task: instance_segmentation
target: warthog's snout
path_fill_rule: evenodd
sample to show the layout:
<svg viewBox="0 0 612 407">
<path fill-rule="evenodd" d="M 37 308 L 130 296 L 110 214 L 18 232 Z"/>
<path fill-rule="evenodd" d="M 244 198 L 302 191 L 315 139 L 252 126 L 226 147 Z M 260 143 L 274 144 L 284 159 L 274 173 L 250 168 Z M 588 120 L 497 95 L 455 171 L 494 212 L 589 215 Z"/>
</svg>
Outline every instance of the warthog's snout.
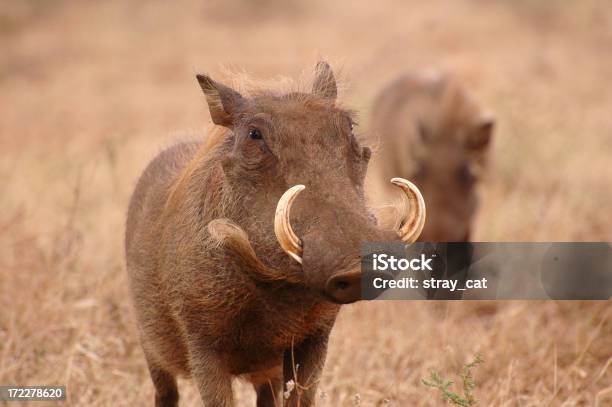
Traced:
<svg viewBox="0 0 612 407">
<path fill-rule="evenodd" d="M 320 230 L 306 234 L 301 239 L 294 231 L 290 222 L 291 207 L 297 196 L 305 189 L 305 185 L 296 185 L 288 189 L 278 201 L 274 222 L 274 230 L 280 246 L 290 257 L 301 265 L 308 285 L 320 291 L 331 301 L 342 304 L 356 302 L 362 298 L 362 287 L 364 283 L 370 288 L 375 277 L 386 279 L 394 277 L 368 274 L 363 274 L 360 269 L 358 253 L 362 244 L 368 241 L 400 240 L 411 244 L 418 238 L 425 221 L 425 205 L 418 188 L 408 181 L 400 178 L 395 178 L 390 181 L 403 190 L 407 199 L 408 203 L 403 209 L 398 222 L 400 228 L 395 232 L 382 230 L 375 227 L 366 215 L 344 208 L 343 221 L 334 229 Z M 330 224 L 338 222 L 337 217 L 341 207 L 336 207 L 334 211 L 328 211 L 327 216 L 331 219 Z M 321 209 L 317 215 L 323 217 L 325 204 L 319 204 Z"/>
<path fill-rule="evenodd" d="M 375 278 L 379 278 L 385 280 L 393 280 L 392 274 L 381 272 L 362 272 L 359 270 L 352 271 L 335 275 L 328 279 L 325 288 L 325 294 L 334 302 L 341 304 L 349 304 L 361 300 L 363 296 L 362 288 L 364 284 L 372 288 L 372 283 Z"/>
<path fill-rule="evenodd" d="M 333 301 L 341 304 L 345 304 L 355 302 L 361 299 L 361 271 L 353 271 L 333 276 L 327 280 L 325 288 L 326 295 Z"/>
</svg>

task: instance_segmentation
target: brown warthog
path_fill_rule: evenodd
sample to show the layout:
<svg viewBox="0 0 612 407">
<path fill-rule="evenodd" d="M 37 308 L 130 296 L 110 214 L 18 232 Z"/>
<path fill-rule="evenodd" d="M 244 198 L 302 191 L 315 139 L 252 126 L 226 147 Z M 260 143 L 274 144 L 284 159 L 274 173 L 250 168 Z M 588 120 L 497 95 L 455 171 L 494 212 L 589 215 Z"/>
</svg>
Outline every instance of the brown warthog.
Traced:
<svg viewBox="0 0 612 407">
<path fill-rule="evenodd" d="M 494 125 L 492 118 L 482 110 L 459 84 L 447 76 L 435 73 L 404 75 L 384 87 L 375 100 L 372 114 L 371 135 L 378 143 L 378 150 L 373 156 L 367 182 L 369 199 L 376 207 L 390 200 L 395 192 L 386 186 L 383 180 L 391 176 L 399 176 L 413 180 L 422 193 L 431 216 L 429 217 L 419 240 L 429 242 L 469 241 L 472 225 L 478 202 L 477 185 L 485 168 Z"/>
<path fill-rule="evenodd" d="M 398 232 L 376 228 L 365 204 L 363 187 L 370 150 L 359 145 L 353 134 L 351 113 L 336 106 L 336 82 L 327 63 L 318 63 L 312 93 L 258 91 L 245 96 L 205 75 L 196 76 L 206 97 L 213 122 L 225 128 L 202 144 L 179 144 L 158 155 L 141 176 L 130 203 L 126 234 L 127 269 L 144 351 L 155 388 L 157 406 L 175 406 L 178 402 L 176 375 L 189 375 L 194 378 L 206 407 L 232 406 L 231 379 L 239 375 L 251 381 L 257 393 L 257 406 L 281 405 L 283 398 L 279 393 L 283 381 L 297 383 L 284 405 L 311 406 L 325 358 L 328 337 L 340 305 L 360 299 L 359 249 L 362 242 L 392 240 L 415 241 L 422 228 L 425 214 L 423 200 L 414 186 L 404 179 L 393 179 L 411 203 Z"/>
</svg>

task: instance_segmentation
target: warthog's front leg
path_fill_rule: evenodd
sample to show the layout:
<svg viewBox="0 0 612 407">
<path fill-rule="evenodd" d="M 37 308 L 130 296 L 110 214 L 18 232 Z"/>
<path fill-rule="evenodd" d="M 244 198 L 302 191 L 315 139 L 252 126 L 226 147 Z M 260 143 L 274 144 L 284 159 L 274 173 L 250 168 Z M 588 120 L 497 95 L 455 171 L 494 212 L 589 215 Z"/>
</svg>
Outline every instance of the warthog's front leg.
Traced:
<svg viewBox="0 0 612 407">
<path fill-rule="evenodd" d="M 292 349 L 287 349 L 284 354 L 283 371 L 285 392 L 289 392 L 289 396 L 284 403 L 284 407 L 309 407 L 313 405 L 320 375 L 323 368 L 326 356 L 328 338 L 329 332 L 315 336 L 310 336 L 300 343 L 295 345 Z M 291 381 L 294 383 L 292 390 L 287 387 L 287 383 Z"/>
<path fill-rule="evenodd" d="M 219 358 L 212 352 L 202 350 L 198 350 L 192 355 L 191 362 L 191 372 L 199 390 L 202 401 L 205 407 L 233 407 L 233 397 L 231 384 L 232 380 L 231 374 L 225 368 L 225 366 Z"/>
<path fill-rule="evenodd" d="M 151 377 L 155 387 L 155 407 L 174 407 L 178 406 L 178 401 L 179 397 L 176 379 L 173 375 L 166 370 L 160 367 L 154 362 L 152 362 L 150 358 L 147 358 L 149 370 Z"/>
<path fill-rule="evenodd" d="M 255 386 L 256 394 L 257 396 L 256 407 L 278 407 L 282 406 L 282 396 L 280 391 L 282 386 L 281 378 L 274 378 L 276 379 L 271 379 L 261 384 Z"/>
</svg>

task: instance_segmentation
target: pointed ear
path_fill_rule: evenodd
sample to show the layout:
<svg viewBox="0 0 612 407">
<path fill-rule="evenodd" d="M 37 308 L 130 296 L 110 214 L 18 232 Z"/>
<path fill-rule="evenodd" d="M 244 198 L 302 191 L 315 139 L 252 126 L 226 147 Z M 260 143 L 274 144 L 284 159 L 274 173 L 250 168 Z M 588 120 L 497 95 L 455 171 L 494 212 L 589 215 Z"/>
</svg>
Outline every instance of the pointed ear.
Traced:
<svg viewBox="0 0 612 407">
<path fill-rule="evenodd" d="M 237 92 L 231 88 L 213 80 L 207 75 L 199 73 L 196 77 L 205 95 L 208 104 L 211 117 L 215 124 L 230 128 L 233 126 L 234 118 L 235 114 L 239 108 L 244 102 L 244 98 Z"/>
<path fill-rule="evenodd" d="M 478 122 L 476 126 L 468 136 L 467 143 L 468 148 L 475 150 L 483 150 L 488 147 L 491 141 L 495 124 L 494 118 L 489 117 L 484 117 Z"/>
<path fill-rule="evenodd" d="M 337 95 L 337 87 L 335 78 L 331 68 L 327 62 L 323 61 L 319 61 L 316 66 L 315 71 L 315 77 L 312 89 L 312 93 L 335 102 Z"/>
</svg>

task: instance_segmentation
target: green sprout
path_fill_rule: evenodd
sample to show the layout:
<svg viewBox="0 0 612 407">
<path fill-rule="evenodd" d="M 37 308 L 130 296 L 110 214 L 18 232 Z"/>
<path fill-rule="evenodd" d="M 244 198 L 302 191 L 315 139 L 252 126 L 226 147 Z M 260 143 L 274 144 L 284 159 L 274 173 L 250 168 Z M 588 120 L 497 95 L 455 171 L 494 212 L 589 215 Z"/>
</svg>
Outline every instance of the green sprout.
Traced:
<svg viewBox="0 0 612 407">
<path fill-rule="evenodd" d="M 484 362 L 481 354 L 477 354 L 472 362 L 465 364 L 459 374 L 462 384 L 463 395 L 460 395 L 454 392 L 449 388 L 455 383 L 450 380 L 445 380 L 438 371 L 433 370 L 430 372 L 430 376 L 428 380 L 422 379 L 422 383 L 427 386 L 439 390 L 442 394 L 444 400 L 449 402 L 453 405 L 463 407 L 475 406 L 478 402 L 473 393 L 474 389 L 477 387 L 471 370 Z"/>
</svg>

